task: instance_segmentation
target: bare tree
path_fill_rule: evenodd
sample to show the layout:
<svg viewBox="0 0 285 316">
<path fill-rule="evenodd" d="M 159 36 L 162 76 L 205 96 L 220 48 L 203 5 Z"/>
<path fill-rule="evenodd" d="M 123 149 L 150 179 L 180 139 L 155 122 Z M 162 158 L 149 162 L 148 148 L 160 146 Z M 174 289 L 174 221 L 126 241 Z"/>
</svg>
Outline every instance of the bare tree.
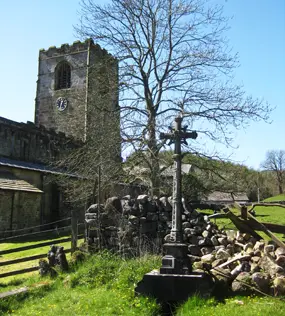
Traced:
<svg viewBox="0 0 285 316">
<path fill-rule="evenodd" d="M 113 0 L 105 5 L 96 4 L 96 0 L 81 0 L 81 23 L 75 28 L 82 37 L 91 37 L 119 59 L 119 78 L 122 141 L 128 142 L 133 150 L 145 151 L 145 162 L 150 170 L 150 182 L 154 194 L 159 190 L 159 175 L 160 171 L 158 155 L 163 145 L 158 138 L 158 133 L 165 130 L 173 121 L 173 117 L 179 114 L 186 116 L 184 123 L 197 130 L 200 134 L 213 141 L 231 144 L 233 130 L 245 125 L 251 120 L 267 120 L 271 108 L 261 101 L 245 95 L 243 88 L 232 83 L 233 70 L 238 66 L 237 56 L 232 54 L 224 36 L 227 29 L 227 19 L 223 17 L 222 7 L 210 5 L 210 1 L 196 0 Z M 205 146 L 195 148 L 195 151 L 201 152 L 205 151 Z"/>
<path fill-rule="evenodd" d="M 120 152 L 117 150 L 112 142 L 106 141 L 106 137 L 117 138 L 118 134 L 111 129 L 106 136 L 105 132 L 107 131 L 105 128 L 104 133 L 100 134 L 96 133 L 96 137 L 88 139 L 87 141 L 77 148 L 70 151 L 56 163 L 57 168 L 67 171 L 56 178 L 57 183 L 64 191 L 67 202 L 80 207 L 85 207 L 92 203 L 103 203 L 106 197 L 105 195 L 115 194 L 117 184 L 122 181 L 122 169 L 120 157 Z"/>
<path fill-rule="evenodd" d="M 271 150 L 266 153 L 266 157 L 264 162 L 261 165 L 262 168 L 266 170 L 274 172 L 276 176 L 279 192 L 281 195 L 283 192 L 284 179 L 285 171 L 285 151 L 283 150 Z"/>
</svg>

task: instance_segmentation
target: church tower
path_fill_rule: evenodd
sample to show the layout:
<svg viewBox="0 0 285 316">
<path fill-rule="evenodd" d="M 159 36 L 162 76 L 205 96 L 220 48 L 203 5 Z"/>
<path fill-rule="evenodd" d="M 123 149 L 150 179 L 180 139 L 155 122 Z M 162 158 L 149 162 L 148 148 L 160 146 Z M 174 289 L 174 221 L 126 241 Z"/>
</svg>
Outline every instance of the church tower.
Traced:
<svg viewBox="0 0 285 316">
<path fill-rule="evenodd" d="M 92 135 L 106 126 L 108 121 L 112 121 L 113 127 L 118 130 L 116 135 L 119 135 L 118 87 L 118 63 L 115 58 L 90 39 L 84 42 L 76 41 L 72 45 L 64 44 L 59 48 L 51 47 L 46 50 L 40 50 L 39 55 L 39 59 L 37 89 L 35 105 L 35 122 L 36 126 L 43 126 L 48 129 L 53 129 L 57 132 L 63 132 L 66 136 L 70 136 L 80 140 L 85 141 Z"/>
</svg>

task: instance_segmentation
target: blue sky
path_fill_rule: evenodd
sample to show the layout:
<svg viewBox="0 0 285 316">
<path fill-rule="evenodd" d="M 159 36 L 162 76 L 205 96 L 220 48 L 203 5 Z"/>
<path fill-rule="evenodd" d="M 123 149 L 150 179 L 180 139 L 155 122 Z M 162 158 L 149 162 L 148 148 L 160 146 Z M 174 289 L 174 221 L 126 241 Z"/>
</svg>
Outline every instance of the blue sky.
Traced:
<svg viewBox="0 0 285 316">
<path fill-rule="evenodd" d="M 240 146 L 236 149 L 221 149 L 235 161 L 240 162 L 257 169 L 264 158 L 267 150 L 276 149 L 285 149 L 285 0 L 211 0 L 224 5 L 224 14 L 232 18 L 229 23 L 231 28 L 227 35 L 234 52 L 238 52 L 241 66 L 235 72 L 236 76 L 235 80 L 238 84 L 242 83 L 246 92 L 258 98 L 263 98 L 276 108 L 271 115 L 271 124 L 253 122 L 246 130 L 237 131 L 234 146 Z M 0 111 L 1 116 L 17 121 L 25 122 L 34 120 L 34 102 L 36 90 L 38 51 L 42 48 L 46 49 L 51 46 L 59 46 L 64 43 L 71 43 L 78 39 L 73 29 L 79 18 L 77 12 L 79 8 L 78 0 L 51 0 L 47 1 L 37 0 L 0 0 L 0 27 L 1 31 L 0 50 L 0 90 L 1 94 Z"/>
</svg>

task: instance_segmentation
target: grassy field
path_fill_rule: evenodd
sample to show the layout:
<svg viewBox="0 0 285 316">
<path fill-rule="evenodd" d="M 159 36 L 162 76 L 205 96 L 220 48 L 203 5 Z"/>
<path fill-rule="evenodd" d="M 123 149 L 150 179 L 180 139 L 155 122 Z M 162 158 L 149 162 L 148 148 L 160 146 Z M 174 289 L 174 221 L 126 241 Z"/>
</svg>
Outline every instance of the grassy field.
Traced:
<svg viewBox="0 0 285 316">
<path fill-rule="evenodd" d="M 281 201 L 285 201 L 285 194 L 281 194 L 265 199 L 264 202 L 268 202 Z"/>
<path fill-rule="evenodd" d="M 99 315 L 154 315 L 158 314 L 159 307 L 152 299 L 134 296 L 134 289 L 137 283 L 145 273 L 150 271 L 154 268 L 159 266 L 161 258 L 154 256 L 143 257 L 138 259 L 123 260 L 107 252 L 104 252 L 91 257 L 82 265 L 71 270 L 69 274 L 62 274 L 54 281 L 40 279 L 35 277 L 23 282 L 20 286 L 35 284 L 38 282 L 47 282 L 47 285 L 39 289 L 35 288 L 29 295 L 26 294 L 0 301 L 0 314 L 13 315 L 49 315 L 53 314 L 68 315 Z"/>
<path fill-rule="evenodd" d="M 42 239 L 30 239 L 24 240 L 18 239 L 0 243 L 0 250 L 14 249 L 20 247 L 39 244 L 48 241 L 54 240 L 55 242 L 58 240 L 68 236 L 61 235 L 55 238 L 54 236 L 48 239 L 46 238 Z M 50 246 L 46 246 L 23 251 L 4 255 L 0 256 L 0 262 L 4 262 L 6 261 L 24 257 L 27 257 L 39 254 L 47 254 L 50 249 Z M 0 273 L 3 273 L 11 271 L 18 270 L 35 266 L 38 266 L 38 260 L 31 261 L 0 267 Z M 17 283 L 19 279 L 23 279 L 28 278 L 32 275 L 38 274 L 36 272 L 32 272 L 24 274 L 18 276 L 7 277 L 0 280 L 1 284 L 6 284 L 13 281 Z M 71 242 L 64 242 L 59 244 L 68 250 L 71 246 Z M 3 287 L 0 286 L 0 292 L 3 292 Z M 70 254 L 66 254 L 67 258 L 70 259 Z M 79 243 L 83 242 L 83 239 L 78 241 Z"/>
<path fill-rule="evenodd" d="M 189 299 L 186 303 L 179 307 L 176 313 L 176 316 L 241 316 L 239 315 L 248 316 L 268 316 L 272 315 L 279 316 L 284 316 L 285 301 L 281 299 L 261 297 L 241 297 L 229 298 L 222 302 L 218 302 L 213 299 L 207 300 L 202 300 L 196 297 L 194 297 Z"/>
<path fill-rule="evenodd" d="M 145 273 L 160 267 L 161 263 L 161 257 L 155 256 L 147 256 L 137 259 L 124 260 L 107 252 L 103 252 L 89 257 L 86 262 L 77 266 L 71 266 L 69 273 L 59 275 L 56 279 L 40 278 L 37 273 L 24 275 L 0 280 L 0 292 L 25 286 L 32 287 L 31 292 L 7 299 L 0 300 L 0 315 L 44 315 L 59 314 L 63 316 L 108 315 L 135 315 L 150 316 L 161 315 L 160 306 L 151 298 L 138 297 L 134 295 L 134 289 L 137 283 Z M 173 315 L 181 316 L 216 315 L 220 316 L 241 315 L 272 315 L 279 316 L 284 315 L 285 300 L 274 298 L 236 297 L 226 299 L 223 303 L 214 299 L 204 300 L 193 296 L 184 304 L 178 307 Z M 285 209 L 276 207 L 256 207 L 256 218 L 262 222 L 285 224 Z M 30 242 L 22 243 L 21 242 L 0 244 L 1 249 L 14 248 L 29 244 Z M 20 256 L 28 256 L 38 253 L 47 253 L 49 246 L 40 249 L 31 249 Z M 234 227 L 228 219 L 216 219 L 217 224 L 229 229 Z M 12 254 L 0 258 L 0 260 L 8 260 L 19 256 Z M 67 243 L 64 247 L 69 248 L 71 243 Z M 45 285 L 38 288 L 39 283 Z"/>
<path fill-rule="evenodd" d="M 256 213 L 255 217 L 259 222 L 264 223 L 270 223 L 274 224 L 285 225 L 285 208 L 274 206 L 258 206 L 254 208 L 254 209 Z M 236 228 L 230 219 L 224 218 L 220 218 L 222 219 L 212 219 L 212 221 L 216 223 L 220 228 L 228 229 L 232 229 L 236 230 Z M 213 214 L 213 210 L 203 210 L 202 212 L 209 215 Z M 241 212 L 236 209 L 231 210 L 235 215 L 239 216 Z M 276 233 L 276 236 L 281 239 L 283 239 L 283 234 L 280 234 Z M 260 235 L 266 239 L 268 239 L 268 238 L 264 233 L 260 233 Z"/>
<path fill-rule="evenodd" d="M 33 290 L 27 294 L 21 294 L 15 297 L 0 301 L 0 315 L 10 315 L 27 316 L 44 315 L 79 316 L 99 316 L 124 315 L 151 316 L 162 315 L 160 306 L 151 298 L 135 296 L 134 291 L 135 286 L 145 273 L 160 266 L 162 258 L 155 256 L 145 256 L 138 259 L 132 259 L 124 260 L 104 251 L 89 257 L 86 262 L 72 269 L 68 274 L 60 274 L 57 279 L 53 280 L 34 277 L 25 281 L 20 285 L 35 286 Z M 229 298 L 222 302 L 217 301 L 213 298 L 206 300 L 196 297 L 192 297 L 185 303 L 179 306 L 174 310 L 172 315 L 183 316 L 199 316 L 203 315 L 234 316 L 242 315 L 255 316 L 271 315 L 280 316 L 284 315 L 285 301 L 276 298 L 238 297 Z M 40 288 L 35 287 L 39 283 L 46 285 Z"/>
</svg>

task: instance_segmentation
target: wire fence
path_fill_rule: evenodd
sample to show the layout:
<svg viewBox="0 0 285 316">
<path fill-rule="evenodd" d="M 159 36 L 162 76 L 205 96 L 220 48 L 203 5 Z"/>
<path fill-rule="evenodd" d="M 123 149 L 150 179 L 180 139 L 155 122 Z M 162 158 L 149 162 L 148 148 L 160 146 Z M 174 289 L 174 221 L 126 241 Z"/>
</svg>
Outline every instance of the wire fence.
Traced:
<svg viewBox="0 0 285 316">
<path fill-rule="evenodd" d="M 70 224 L 69 226 L 59 227 L 61 228 L 56 228 L 48 230 L 42 231 L 32 232 L 25 234 L 18 235 L 9 237 L 3 238 L 0 239 L 0 243 L 1 241 L 5 241 L 22 237 L 24 237 L 36 235 L 47 233 L 56 232 L 62 230 L 64 230 L 71 227 Z"/>
<path fill-rule="evenodd" d="M 44 258 L 48 255 L 43 253 L 34 254 L 34 249 L 38 248 L 41 252 L 43 247 L 49 246 L 62 243 L 71 242 L 70 248 L 65 249 L 65 253 L 72 253 L 78 249 L 77 244 L 79 239 L 84 238 L 84 235 L 79 233 L 79 227 L 85 226 L 85 222 L 79 222 L 78 215 L 76 212 L 71 212 L 71 217 L 67 217 L 59 220 L 39 225 L 27 227 L 21 229 L 5 231 L 0 233 L 13 233 L 18 235 L 0 238 L 0 243 L 6 243 L 13 242 L 13 240 L 17 240 L 16 242 L 20 244 L 17 248 L 0 249 L 0 256 L 2 257 L 8 255 L 7 259 L 1 258 L 0 262 L 0 266 L 4 268 L 4 273 L 0 273 L 0 279 L 3 278 L 16 275 L 35 271 L 39 269 L 39 265 L 34 266 L 36 260 Z M 9 266 L 15 266 L 20 263 L 25 263 L 21 270 L 12 270 Z M 23 251 L 27 251 L 32 249 L 33 251 L 32 255 L 23 257 L 22 255 Z M 15 258 L 15 253 L 21 253 L 18 258 L 9 259 L 9 254 L 13 254 Z M 55 228 L 42 230 L 42 228 L 49 225 L 55 225 Z M 66 222 L 69 224 L 62 227 L 58 227 L 57 223 L 61 223 Z M 31 262 L 27 266 L 26 262 Z M 56 237 L 54 233 L 58 233 Z M 26 244 L 25 243 L 26 241 L 30 241 Z M 65 232 L 60 234 L 61 231 Z M 24 244 L 20 245 L 23 241 Z"/>
<path fill-rule="evenodd" d="M 35 226 L 23 228 L 14 230 L 10 230 L 0 231 L 0 234 L 11 233 L 22 231 L 29 230 L 42 227 L 54 224 L 68 220 L 72 219 L 70 218 L 72 217 L 67 217 L 67 218 L 56 221 L 51 222 Z"/>
<path fill-rule="evenodd" d="M 52 229 L 38 231 L 22 234 L 6 237 L 0 238 L 0 242 L 5 242 L 13 240 L 18 238 L 29 237 L 38 235 L 43 234 L 47 234 L 58 233 L 65 230 L 70 230 L 71 232 L 71 225 L 67 225 L 67 226 L 60 227 L 56 227 Z M 47 224 L 30 227 L 28 228 L 23 229 L 26 230 L 31 230 L 37 228 L 41 227 L 39 226 L 44 226 L 60 222 L 64 221 L 69 220 L 72 218 L 70 217 L 63 220 L 58 221 L 49 223 Z M 80 227 L 85 226 L 85 223 L 83 222 L 81 223 L 77 223 L 77 226 Z M 22 231 L 22 229 L 20 229 L 16 231 Z"/>
</svg>

